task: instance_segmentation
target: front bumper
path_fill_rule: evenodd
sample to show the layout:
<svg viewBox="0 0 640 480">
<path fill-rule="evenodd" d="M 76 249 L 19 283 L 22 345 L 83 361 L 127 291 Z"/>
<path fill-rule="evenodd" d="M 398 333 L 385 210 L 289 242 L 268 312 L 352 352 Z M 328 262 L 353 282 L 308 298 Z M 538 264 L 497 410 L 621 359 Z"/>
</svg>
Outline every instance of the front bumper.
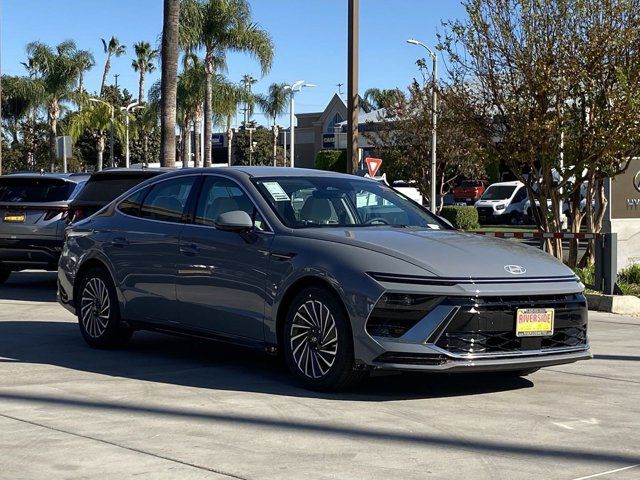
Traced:
<svg viewBox="0 0 640 480">
<path fill-rule="evenodd" d="M 54 238 L 40 238 L 36 239 L 26 238 L 0 238 L 0 263 L 11 270 L 37 269 L 56 270 L 61 253 L 63 244 L 62 239 Z"/>
<path fill-rule="evenodd" d="M 591 358 L 587 334 L 587 308 L 585 296 L 580 293 L 530 296 L 421 297 L 429 309 L 418 321 L 413 320 L 401 335 L 392 337 L 391 331 L 416 312 L 410 309 L 395 317 L 388 305 L 379 308 L 382 299 L 374 309 L 367 322 L 367 332 L 371 341 L 376 347 L 377 354 L 365 362 L 371 369 L 445 372 L 492 371 L 522 370 L 574 362 Z M 540 337 L 518 337 L 515 333 L 516 311 L 520 308 L 555 308 L 554 335 Z"/>
</svg>

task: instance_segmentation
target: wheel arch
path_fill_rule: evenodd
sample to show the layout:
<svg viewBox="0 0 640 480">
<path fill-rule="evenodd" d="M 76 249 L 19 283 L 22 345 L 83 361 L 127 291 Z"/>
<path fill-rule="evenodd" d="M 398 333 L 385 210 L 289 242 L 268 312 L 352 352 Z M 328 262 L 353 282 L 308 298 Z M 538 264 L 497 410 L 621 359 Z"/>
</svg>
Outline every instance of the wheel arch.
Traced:
<svg viewBox="0 0 640 480">
<path fill-rule="evenodd" d="M 278 347 L 281 350 L 284 333 L 284 327 L 287 314 L 292 303 L 297 294 L 306 288 L 313 287 L 324 288 L 336 297 L 347 319 L 350 318 L 348 311 L 340 293 L 336 286 L 324 278 L 310 275 L 299 278 L 288 287 L 283 295 L 281 300 L 278 304 L 276 318 L 276 336 Z"/>
<path fill-rule="evenodd" d="M 116 284 L 110 269 L 104 261 L 96 257 L 92 257 L 83 262 L 76 273 L 73 288 L 73 294 L 74 304 L 77 313 L 77 300 L 78 298 L 80 285 L 85 274 L 89 271 L 95 268 L 99 268 L 107 272 L 115 288 Z M 116 292 L 118 292 L 118 297 L 120 297 L 117 287 L 116 288 Z"/>
</svg>

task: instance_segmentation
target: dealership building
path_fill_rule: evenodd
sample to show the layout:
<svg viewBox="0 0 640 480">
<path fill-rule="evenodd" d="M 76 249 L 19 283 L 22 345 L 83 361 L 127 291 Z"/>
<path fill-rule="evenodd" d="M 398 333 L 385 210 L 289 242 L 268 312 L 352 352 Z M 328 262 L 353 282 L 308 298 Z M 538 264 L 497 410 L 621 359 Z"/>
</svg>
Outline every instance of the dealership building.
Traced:
<svg viewBox="0 0 640 480">
<path fill-rule="evenodd" d="M 347 105 L 340 95 L 335 94 L 322 112 L 296 113 L 297 122 L 295 132 L 295 166 L 303 168 L 314 168 L 316 155 L 323 149 L 339 149 L 346 150 L 347 142 Z M 220 162 L 226 162 L 228 141 L 226 133 L 213 133 L 212 138 L 212 155 L 215 163 Z M 377 122 L 384 114 L 383 110 L 370 111 L 360 106 L 359 113 L 359 130 L 364 133 L 373 122 Z M 290 152 L 290 128 L 281 129 L 279 144 L 282 148 L 286 144 L 287 151 Z M 367 150 L 372 148 L 365 135 L 359 135 L 359 145 L 361 156 L 365 154 Z"/>
</svg>

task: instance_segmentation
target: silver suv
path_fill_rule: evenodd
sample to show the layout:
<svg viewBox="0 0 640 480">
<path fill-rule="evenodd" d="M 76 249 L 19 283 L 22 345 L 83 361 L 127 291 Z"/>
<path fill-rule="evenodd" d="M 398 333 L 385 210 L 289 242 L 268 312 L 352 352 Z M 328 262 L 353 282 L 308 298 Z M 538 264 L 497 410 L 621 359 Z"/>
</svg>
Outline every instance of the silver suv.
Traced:
<svg viewBox="0 0 640 480">
<path fill-rule="evenodd" d="M 31 269 L 56 270 L 63 243 L 64 232 L 66 225 L 69 203 L 80 191 L 88 178 L 87 174 L 49 174 L 22 173 L 0 176 L 0 284 L 5 282 L 12 271 Z"/>
</svg>

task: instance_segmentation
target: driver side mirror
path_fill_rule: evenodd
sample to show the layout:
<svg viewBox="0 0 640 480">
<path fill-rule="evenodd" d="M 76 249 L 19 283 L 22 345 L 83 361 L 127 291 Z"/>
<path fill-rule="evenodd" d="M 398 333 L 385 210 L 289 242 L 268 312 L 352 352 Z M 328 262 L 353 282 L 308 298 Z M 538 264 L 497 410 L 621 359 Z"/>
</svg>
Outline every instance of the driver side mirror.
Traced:
<svg viewBox="0 0 640 480">
<path fill-rule="evenodd" d="M 237 210 L 220 214 L 216 219 L 214 223 L 215 227 L 221 230 L 226 231 L 241 232 L 253 229 L 253 222 L 250 216 L 244 211 Z"/>
</svg>

